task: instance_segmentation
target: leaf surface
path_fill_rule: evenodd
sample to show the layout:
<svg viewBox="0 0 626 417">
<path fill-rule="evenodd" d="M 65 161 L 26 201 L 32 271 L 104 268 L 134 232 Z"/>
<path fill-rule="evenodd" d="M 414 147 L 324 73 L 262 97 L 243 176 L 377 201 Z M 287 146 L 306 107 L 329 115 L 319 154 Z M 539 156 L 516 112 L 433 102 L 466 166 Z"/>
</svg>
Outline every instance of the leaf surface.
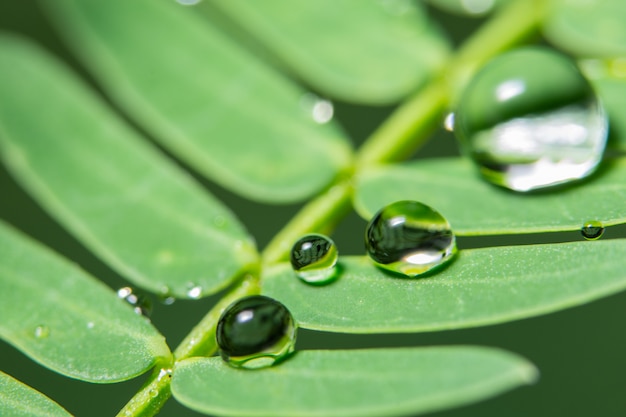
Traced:
<svg viewBox="0 0 626 417">
<path fill-rule="evenodd" d="M 6 374 L 0 372 L 0 415 L 4 416 L 19 417 L 45 416 L 48 417 L 72 417 L 69 413 L 56 403 L 41 393 L 26 385 Z"/>
<path fill-rule="evenodd" d="M 0 265 L 0 337 L 46 367 L 66 376 L 91 382 L 104 383 L 126 380 L 141 374 L 154 365 L 159 358 L 167 357 L 170 353 L 164 339 L 146 318 L 137 314 L 109 288 L 64 259 L 0 222 L 0 251 L 2 258 Z"/>
<path fill-rule="evenodd" d="M 0 155 L 11 173 L 45 209 L 95 253 L 120 273 L 137 284 L 152 291 L 178 297 L 199 296 L 212 293 L 226 286 L 232 278 L 255 266 L 257 257 L 253 242 L 233 215 L 189 177 L 144 141 L 79 83 L 71 73 L 52 58 L 32 45 L 16 38 L 2 37 L 0 41 L 0 134 Z"/>
<path fill-rule="evenodd" d="M 287 417 L 380 416 L 413 415 L 470 403 L 534 381 L 536 372 L 533 366 L 518 356 L 496 349 L 464 346 L 460 347 L 448 347 L 319 351 L 302 351 L 278 365 L 261 370 L 243 371 L 229 367 L 220 357 L 187 359 L 176 365 L 171 388 L 176 399 L 190 408 L 211 415 L 234 417 L 262 416 Z"/>
<path fill-rule="evenodd" d="M 594 80 L 594 84 L 602 101 L 602 103 L 609 116 L 610 124 L 610 145 L 621 150 L 626 150 L 626 119 L 624 116 L 623 110 L 626 105 L 626 77 L 616 77 L 607 76 Z"/>
<path fill-rule="evenodd" d="M 433 27 L 421 5 L 406 1 L 317 0 L 313 1 L 301 0 L 291 1 L 287 4 L 279 0 L 268 0 L 261 2 L 241 0 L 220 0 L 214 2 L 245 30 L 271 50 L 290 69 L 307 82 L 327 95 L 344 100 L 372 104 L 382 104 L 396 101 L 415 89 L 441 67 L 447 55 L 449 47 L 444 37 Z"/>
<path fill-rule="evenodd" d="M 550 3 L 549 12 L 546 17 L 544 31 L 548 40 L 560 47 L 576 55 L 586 57 L 622 57 L 626 55 L 626 27 L 623 23 L 626 19 L 626 3 L 622 0 L 597 0 L 593 1 L 581 0 L 555 0 Z"/>
<path fill-rule="evenodd" d="M 598 172 L 586 181 L 565 188 L 529 194 L 515 193 L 492 185 L 479 177 L 478 171 L 471 162 L 461 158 L 437 158 L 375 169 L 364 173 L 358 178 L 354 200 L 356 209 L 363 218 L 369 219 L 381 208 L 390 203 L 401 200 L 415 200 L 431 206 L 447 218 L 457 235 L 488 235 L 529 233 L 553 231 L 579 230 L 586 221 L 595 220 L 607 226 L 626 222 L 626 159 L 605 163 Z"/>
<path fill-rule="evenodd" d="M 350 151 L 346 138 L 333 122 L 321 126 L 312 119 L 310 110 L 302 109 L 302 102 L 305 92 L 269 68 L 194 14 L 194 10 L 171 1 L 127 0 L 94 1 L 60 0 L 53 3 L 42 1 L 60 31 L 114 100 L 158 140 L 181 159 L 214 181 L 247 197 L 267 202 L 290 202 L 305 198 L 327 185 L 349 163 Z"/>
<path fill-rule="evenodd" d="M 288 264 L 282 264 L 266 272 L 263 282 L 262 294 L 280 300 L 292 313 L 301 327 L 319 330 L 353 333 L 380 333 L 433 331 L 463 328 L 500 323 L 548 313 L 579 305 L 626 289 L 626 274 L 621 260 L 626 250 L 626 239 L 589 242 L 500 247 L 460 251 L 447 268 L 424 278 L 408 278 L 392 275 L 376 268 L 367 257 L 342 257 L 339 262 L 341 273 L 336 281 L 324 287 L 305 285 L 296 277 Z"/>
</svg>

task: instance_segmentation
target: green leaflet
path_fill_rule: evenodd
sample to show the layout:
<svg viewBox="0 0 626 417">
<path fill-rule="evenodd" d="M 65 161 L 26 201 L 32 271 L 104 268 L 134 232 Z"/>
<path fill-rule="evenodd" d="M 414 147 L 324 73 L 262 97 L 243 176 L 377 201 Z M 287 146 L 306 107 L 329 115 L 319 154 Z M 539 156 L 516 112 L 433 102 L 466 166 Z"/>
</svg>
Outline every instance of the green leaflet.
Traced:
<svg viewBox="0 0 626 417">
<path fill-rule="evenodd" d="M 489 397 L 523 384 L 532 383 L 536 377 L 536 370 L 531 364 L 516 355 L 496 349 L 464 346 L 460 347 L 448 347 L 319 351 L 301 351 L 281 364 L 261 370 L 244 371 L 231 368 L 218 357 L 189 359 L 178 363 L 174 371 L 172 390 L 176 399 L 190 408 L 210 415 L 234 417 L 262 416 L 285 417 L 381 416 L 414 415 L 465 404 Z"/>
<path fill-rule="evenodd" d="M 313 1 L 303 0 L 286 2 L 279 0 L 250 1 L 242 0 L 219 0 L 213 2 L 252 36 L 260 41 L 274 53 L 287 67 L 312 86 L 327 95 L 348 101 L 372 104 L 392 103 L 414 90 L 442 66 L 449 49 L 447 41 L 428 19 L 421 5 L 405 1 L 319 0 Z"/>
<path fill-rule="evenodd" d="M 610 140 L 609 145 L 626 151 L 626 121 L 623 110 L 626 104 L 626 78 L 620 78 L 607 76 L 599 79 L 593 80 L 595 86 L 606 110 L 609 115 L 610 123 Z"/>
<path fill-rule="evenodd" d="M 69 413 L 56 403 L 44 395 L 6 374 L 0 372 L 0 415 L 14 417 L 31 417 L 35 416 L 58 417 L 72 417 Z"/>
<path fill-rule="evenodd" d="M 421 332 L 472 327 L 509 321 L 547 313 L 588 302 L 626 289 L 626 275 L 622 261 L 626 248 L 626 239 L 604 241 L 501 247 L 460 251 L 447 268 L 424 278 L 407 278 L 391 275 L 376 268 L 367 257 L 342 257 L 338 263 L 342 271 L 335 283 L 321 287 L 313 287 L 300 282 L 286 263 L 267 271 L 263 281 L 262 294 L 280 300 L 292 313 L 301 327 L 335 332 L 364 333 Z"/>
<path fill-rule="evenodd" d="M 100 383 L 116 382 L 129 379 L 141 374 L 154 365 L 159 358 L 170 356 L 169 350 L 163 338 L 147 319 L 137 314 L 104 285 L 56 254 L 0 223 L 0 251 L 2 258 L 0 265 L 0 337 L 13 345 L 39 363 L 57 372 L 77 379 Z"/>
<path fill-rule="evenodd" d="M 626 222 L 626 159 L 605 163 L 598 172 L 586 182 L 549 192 L 529 194 L 518 194 L 493 186 L 480 178 L 476 168 L 467 160 L 460 158 L 442 158 L 419 161 L 376 169 L 364 173 L 358 178 L 354 202 L 357 210 L 362 217 L 368 219 L 383 206 L 398 200 L 415 200 L 431 206 L 447 218 L 457 235 L 481 235 L 512 234 L 570 230 L 579 230 L 585 221 L 596 220 L 601 222 L 606 226 Z"/>
<path fill-rule="evenodd" d="M 187 8 L 173 1 L 127 0 L 92 1 L 60 0 L 55 2 L 41 1 L 59 30 L 112 97 L 121 106 L 158 140 L 181 159 L 212 180 L 249 198 L 272 203 L 297 201 L 309 196 L 326 186 L 348 165 L 350 157 L 348 142 L 334 123 L 319 125 L 312 119 L 310 111 L 302 108 L 304 92 L 218 32 Z"/>
<path fill-rule="evenodd" d="M 75 79 L 73 75 L 52 58 L 26 42 L 4 36 L 0 40 L 0 154 L 9 170 L 43 207 L 87 246 L 116 270 L 136 284 L 153 291 L 178 297 L 196 297 L 212 293 L 224 287 L 236 276 L 256 267 L 257 255 L 253 243 L 243 228 L 229 211 L 159 153 L 145 143 Z"/>
<path fill-rule="evenodd" d="M 585 57 L 618 57 L 626 55 L 626 27 L 623 23 L 626 19 L 626 3 L 622 0 L 552 0 L 544 25 L 544 32 L 549 41 L 575 55 Z"/>
</svg>

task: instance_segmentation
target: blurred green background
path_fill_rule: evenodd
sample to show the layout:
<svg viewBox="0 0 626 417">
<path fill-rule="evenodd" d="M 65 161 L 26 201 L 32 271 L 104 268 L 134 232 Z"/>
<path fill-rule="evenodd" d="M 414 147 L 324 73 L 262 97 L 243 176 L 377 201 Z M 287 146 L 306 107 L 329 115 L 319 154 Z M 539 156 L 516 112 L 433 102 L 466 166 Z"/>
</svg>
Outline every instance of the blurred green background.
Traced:
<svg viewBox="0 0 626 417">
<path fill-rule="evenodd" d="M 440 417 L 495 416 L 611 416 L 624 415 L 626 411 L 626 333 L 621 320 L 626 314 L 626 292 L 584 306 L 545 316 L 506 324 L 466 330 L 416 334 L 370 335 L 346 335 L 299 330 L 297 348 L 347 348 L 452 344 L 474 344 L 500 347 L 523 355 L 539 367 L 542 377 L 537 385 L 516 390 L 489 401 L 458 409 L 431 414 Z M 144 377 L 118 384 L 98 385 L 71 380 L 40 367 L 9 345 L 0 341 L 0 369 L 41 391 L 61 404 L 76 416 L 113 416 L 141 385 Z M 128 285 L 122 278 L 93 256 L 44 212 L 13 181 L 4 168 L 0 167 L 0 217 L 53 248 L 108 284 L 113 289 Z M 21 33 L 32 38 L 67 60 L 89 81 L 89 76 L 71 56 L 49 26 L 33 0 L 0 0 L 0 30 Z M 267 206 L 245 200 L 205 180 L 197 178 L 202 184 L 235 211 L 262 248 L 298 209 L 297 205 Z M 198 301 L 178 301 L 169 307 L 155 300 L 152 321 L 167 339 L 173 349 L 218 298 L 213 297 Z M 393 109 L 355 106 L 344 103 L 335 103 L 335 117 L 358 146 Z M 581 240 L 579 233 L 553 233 L 555 234 L 459 239 L 459 248 L 572 240 Z M 352 213 L 339 227 L 333 236 L 342 254 L 363 254 L 364 221 Z M 441 23 L 457 44 L 480 25 L 483 20 L 459 17 L 430 9 L 431 16 Z M 416 157 L 428 157 L 458 154 L 453 136 L 442 129 Z M 199 415 L 170 400 L 160 415 L 168 417 Z M 608 228 L 604 238 L 626 236 L 626 226 Z"/>
</svg>

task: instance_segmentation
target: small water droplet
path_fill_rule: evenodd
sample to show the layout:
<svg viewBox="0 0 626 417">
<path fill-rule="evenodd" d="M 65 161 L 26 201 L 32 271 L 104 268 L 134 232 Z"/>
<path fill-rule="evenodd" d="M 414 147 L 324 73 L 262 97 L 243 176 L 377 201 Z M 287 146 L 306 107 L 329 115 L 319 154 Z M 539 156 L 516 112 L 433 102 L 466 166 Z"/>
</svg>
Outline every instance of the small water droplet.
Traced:
<svg viewBox="0 0 626 417">
<path fill-rule="evenodd" d="M 197 4 L 200 3 L 201 0 L 175 0 L 180 4 L 186 6 L 192 6 Z"/>
<path fill-rule="evenodd" d="M 293 246 L 291 251 L 290 258 L 291 264 L 297 276 L 302 280 L 310 284 L 324 284 L 333 280 L 336 275 L 336 265 L 338 257 L 338 252 L 336 246 L 332 240 L 326 236 L 319 234 L 308 234 L 299 239 Z"/>
<path fill-rule="evenodd" d="M 551 50 L 536 47 L 532 48 L 522 48 L 500 55 L 485 65 L 468 85 L 461 97 L 455 118 L 455 133 L 465 150 L 477 164 L 483 177 L 493 183 L 517 191 L 527 191 L 574 181 L 590 175 L 600 163 L 607 140 L 608 124 L 607 117 L 591 86 L 570 59 Z"/>
<path fill-rule="evenodd" d="M 157 262 L 164 265 L 170 264 L 173 260 L 174 259 L 174 255 L 172 251 L 165 249 L 163 249 L 156 254 Z"/>
<path fill-rule="evenodd" d="M 160 369 L 157 379 L 157 381 L 160 381 L 164 378 L 171 378 L 172 376 L 172 369 L 167 368 L 164 368 Z"/>
<path fill-rule="evenodd" d="M 218 215 L 213 218 L 213 223 L 216 227 L 220 228 L 225 226 L 226 224 L 226 220 L 224 216 Z"/>
<path fill-rule="evenodd" d="M 189 298 L 196 299 L 200 298 L 202 294 L 202 287 L 194 283 L 189 282 L 187 285 L 188 290 L 187 291 L 187 295 Z"/>
<path fill-rule="evenodd" d="M 95 323 L 91 321 L 89 322 L 88 322 L 86 327 L 89 329 L 93 329 L 95 327 Z"/>
<path fill-rule="evenodd" d="M 367 226 L 365 238 L 365 243 L 368 254 L 375 264 L 382 268 L 411 277 L 423 274 L 450 261 L 456 252 L 456 244 L 455 237 L 447 220 L 439 213 L 430 207 L 421 203 L 413 201 L 398 201 L 383 208 L 371 219 Z"/>
<path fill-rule="evenodd" d="M 117 290 L 117 294 L 120 299 L 122 299 L 132 306 L 135 313 L 148 317 L 149 317 L 152 311 L 152 303 L 150 299 L 145 295 L 140 293 L 135 289 L 131 287 L 123 287 Z"/>
<path fill-rule="evenodd" d="M 334 113 L 334 107 L 331 101 L 323 99 L 312 93 L 306 93 L 301 100 L 301 105 L 311 116 L 314 121 L 319 124 L 324 124 L 329 122 L 332 120 Z"/>
<path fill-rule="evenodd" d="M 229 364 L 235 367 L 252 369 L 270 366 L 286 357 L 294 350 L 296 335 L 296 326 L 291 314 L 284 305 L 273 299 L 263 296 L 251 296 L 239 300 L 227 307 L 219 319 L 216 331 L 216 338 L 220 351 L 221 357 Z"/>
<path fill-rule="evenodd" d="M 586 240 L 596 240 L 600 238 L 603 234 L 605 230 L 601 222 L 597 221 L 586 221 L 581 229 L 581 233 Z"/>
<path fill-rule="evenodd" d="M 461 4 L 464 9 L 468 14 L 475 15 L 479 15 L 487 13 L 492 9 L 495 4 L 495 0 L 461 0 Z"/>
<path fill-rule="evenodd" d="M 50 333 L 50 329 L 46 326 L 44 325 L 40 325 L 35 328 L 34 333 L 35 338 L 40 339 L 44 339 L 48 337 Z"/>
<path fill-rule="evenodd" d="M 454 122 L 455 116 L 454 112 L 449 112 L 446 116 L 444 120 L 444 128 L 448 131 L 453 132 L 454 130 Z"/>
<path fill-rule="evenodd" d="M 156 398 L 158 395 L 159 394 L 158 391 L 153 389 L 154 390 L 149 390 L 149 394 L 151 398 Z"/>
</svg>

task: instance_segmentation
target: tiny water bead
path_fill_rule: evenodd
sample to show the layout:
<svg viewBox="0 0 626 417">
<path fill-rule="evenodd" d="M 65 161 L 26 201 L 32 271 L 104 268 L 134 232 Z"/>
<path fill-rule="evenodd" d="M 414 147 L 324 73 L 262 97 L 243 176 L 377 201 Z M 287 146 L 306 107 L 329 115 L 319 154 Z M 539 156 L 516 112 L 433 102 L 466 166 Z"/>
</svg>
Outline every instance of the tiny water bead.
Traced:
<svg viewBox="0 0 626 417">
<path fill-rule="evenodd" d="M 152 303 L 150 299 L 146 296 L 137 292 L 134 288 L 130 287 L 123 287 L 117 290 L 117 294 L 120 299 L 122 299 L 132 306 L 135 313 L 148 317 L 152 314 Z"/>
<path fill-rule="evenodd" d="M 293 245 L 290 256 L 291 264 L 297 276 L 305 282 L 312 284 L 322 284 L 327 283 L 335 278 L 336 272 L 336 264 L 338 257 L 338 252 L 335 244 L 329 237 L 319 234 L 307 234 L 301 238 Z"/>
<path fill-rule="evenodd" d="M 411 277 L 423 274 L 448 262 L 456 252 L 456 240 L 448 222 L 442 215 L 427 205 L 414 201 L 398 201 L 383 208 L 371 219 L 367 226 L 365 240 L 367 252 L 376 265 L 382 268 Z"/>
<path fill-rule="evenodd" d="M 584 223 L 583 227 L 581 229 L 581 233 L 586 240 L 596 240 L 600 238 L 603 234 L 605 230 L 601 222 L 595 221 L 589 221 Z"/>
<path fill-rule="evenodd" d="M 294 350 L 296 334 L 296 325 L 291 314 L 284 305 L 271 298 L 257 295 L 244 298 L 233 303 L 223 312 L 218 322 L 216 333 L 216 338 L 222 358 L 233 367 L 253 369 L 270 366 L 289 355 Z"/>
<path fill-rule="evenodd" d="M 476 75 L 461 95 L 455 117 L 455 133 L 464 150 L 477 164 L 483 177 L 494 184 L 522 192 L 562 184 L 583 178 L 591 174 L 600 163 L 607 140 L 608 126 L 607 116 L 590 84 L 570 59 L 548 48 L 523 48 L 505 53 L 488 62 Z"/>
<path fill-rule="evenodd" d="M 34 333 L 35 338 L 40 339 L 44 339 L 48 337 L 50 333 L 50 329 L 46 326 L 44 325 L 40 325 L 35 328 Z"/>
</svg>

